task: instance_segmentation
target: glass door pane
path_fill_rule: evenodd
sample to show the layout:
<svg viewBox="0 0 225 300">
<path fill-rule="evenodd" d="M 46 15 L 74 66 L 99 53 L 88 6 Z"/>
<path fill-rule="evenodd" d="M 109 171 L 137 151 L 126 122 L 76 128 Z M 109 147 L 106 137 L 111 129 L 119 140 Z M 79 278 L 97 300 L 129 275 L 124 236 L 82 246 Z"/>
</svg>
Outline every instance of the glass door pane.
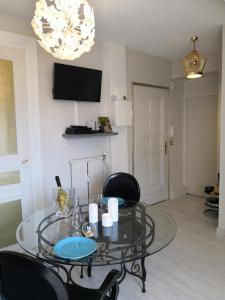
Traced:
<svg viewBox="0 0 225 300">
<path fill-rule="evenodd" d="M 0 186 L 10 185 L 12 184 L 16 184 L 20 183 L 20 171 L 11 171 L 7 172 L 0 172 Z"/>
<path fill-rule="evenodd" d="M 0 137 L 1 135 L 0 144 L 0 155 L 5 155 L 16 154 L 17 152 L 16 126 L 15 104 L 14 89 L 13 67 L 13 63 L 12 61 L 0 59 Z"/>
</svg>

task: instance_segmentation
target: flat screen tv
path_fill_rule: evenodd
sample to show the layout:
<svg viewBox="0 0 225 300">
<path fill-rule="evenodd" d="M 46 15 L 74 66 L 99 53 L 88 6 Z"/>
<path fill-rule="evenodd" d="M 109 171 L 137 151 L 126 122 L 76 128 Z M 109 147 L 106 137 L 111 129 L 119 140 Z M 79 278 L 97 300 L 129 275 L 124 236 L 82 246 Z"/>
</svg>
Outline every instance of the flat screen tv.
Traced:
<svg viewBox="0 0 225 300">
<path fill-rule="evenodd" d="M 98 70 L 80 67 L 62 64 L 56 63 L 54 65 L 53 92 L 53 98 L 56 99 L 82 101 L 100 102 L 101 94 L 101 87 L 102 71 Z"/>
</svg>

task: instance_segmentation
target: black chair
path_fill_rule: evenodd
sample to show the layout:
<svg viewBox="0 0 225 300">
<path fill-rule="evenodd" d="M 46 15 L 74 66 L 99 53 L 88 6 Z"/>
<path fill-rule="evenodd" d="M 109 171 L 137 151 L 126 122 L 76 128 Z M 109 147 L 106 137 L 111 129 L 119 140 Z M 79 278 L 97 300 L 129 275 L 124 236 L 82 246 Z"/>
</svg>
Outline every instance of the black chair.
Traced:
<svg viewBox="0 0 225 300">
<path fill-rule="evenodd" d="M 73 300 L 102 300 L 107 299 L 116 300 L 118 295 L 118 286 L 117 279 L 119 275 L 119 271 L 113 270 L 108 274 L 99 289 L 90 289 L 79 286 L 79 285 L 64 283 L 56 271 L 55 271 L 42 262 L 36 259 L 23 254 L 9 251 L 0 252 L 0 300 Z"/>
<path fill-rule="evenodd" d="M 122 172 L 118 172 L 120 173 L 116 173 L 109 176 L 106 181 L 103 188 L 103 196 L 106 197 L 120 197 L 124 199 L 125 199 L 127 205 L 130 206 L 134 205 L 134 202 L 139 202 L 140 198 L 140 188 L 138 183 L 134 176 L 130 174 Z M 131 202 L 128 201 L 133 201 Z"/>
<path fill-rule="evenodd" d="M 103 197 L 119 197 L 123 198 L 126 202 L 126 206 L 130 207 L 135 205 L 140 199 L 140 188 L 138 183 L 135 177 L 130 174 L 122 172 L 118 172 L 113 174 L 108 177 L 104 184 L 103 191 Z M 89 277 L 91 277 L 92 273 L 92 266 L 88 266 L 87 271 Z M 83 267 L 81 270 L 81 274 L 83 274 Z"/>
</svg>

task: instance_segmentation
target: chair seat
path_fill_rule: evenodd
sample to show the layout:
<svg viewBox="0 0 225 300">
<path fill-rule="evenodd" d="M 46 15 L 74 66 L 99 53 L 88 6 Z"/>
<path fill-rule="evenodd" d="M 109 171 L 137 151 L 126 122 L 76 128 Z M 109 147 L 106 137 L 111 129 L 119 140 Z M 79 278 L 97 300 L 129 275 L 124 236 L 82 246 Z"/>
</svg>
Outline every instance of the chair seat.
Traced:
<svg viewBox="0 0 225 300">
<path fill-rule="evenodd" d="M 118 270 L 112 269 L 107 275 L 99 289 L 90 289 L 74 284 L 65 284 L 62 279 L 56 271 L 50 268 L 41 261 L 32 257 L 23 254 L 10 251 L 0 251 L 0 300 L 27 300 L 36 299 L 59 300 L 106 300 L 104 299 L 117 300 L 119 289 L 117 280 L 120 274 Z M 110 292 L 110 297 L 104 296 Z"/>
<path fill-rule="evenodd" d="M 102 295 L 99 290 L 94 289 L 90 289 L 82 287 L 76 286 L 78 285 L 66 284 L 66 287 L 69 295 L 69 299 L 72 300 L 76 299 L 77 300 L 84 300 L 82 299 L 89 300 L 100 300 Z M 110 299 L 107 295 L 104 299 L 105 300 Z"/>
</svg>

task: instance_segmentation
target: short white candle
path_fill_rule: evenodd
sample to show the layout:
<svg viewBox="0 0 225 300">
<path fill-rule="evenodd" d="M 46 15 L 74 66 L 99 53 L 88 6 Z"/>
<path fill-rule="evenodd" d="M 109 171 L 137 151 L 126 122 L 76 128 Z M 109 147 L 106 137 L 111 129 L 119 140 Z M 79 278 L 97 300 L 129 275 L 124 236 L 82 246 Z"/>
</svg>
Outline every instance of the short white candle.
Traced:
<svg viewBox="0 0 225 300">
<path fill-rule="evenodd" d="M 108 211 L 112 216 L 113 222 L 118 222 L 118 199 L 116 198 L 109 198 L 108 201 Z"/>
<path fill-rule="evenodd" d="M 89 222 L 92 223 L 97 223 L 98 221 L 98 205 L 96 203 L 93 203 L 89 204 Z"/>
<path fill-rule="evenodd" d="M 105 227 L 109 227 L 113 225 L 112 217 L 109 213 L 106 213 L 102 214 L 102 226 Z"/>
<path fill-rule="evenodd" d="M 105 237 L 111 237 L 113 228 L 113 226 L 109 226 L 111 227 L 102 227 L 102 235 Z"/>
</svg>

